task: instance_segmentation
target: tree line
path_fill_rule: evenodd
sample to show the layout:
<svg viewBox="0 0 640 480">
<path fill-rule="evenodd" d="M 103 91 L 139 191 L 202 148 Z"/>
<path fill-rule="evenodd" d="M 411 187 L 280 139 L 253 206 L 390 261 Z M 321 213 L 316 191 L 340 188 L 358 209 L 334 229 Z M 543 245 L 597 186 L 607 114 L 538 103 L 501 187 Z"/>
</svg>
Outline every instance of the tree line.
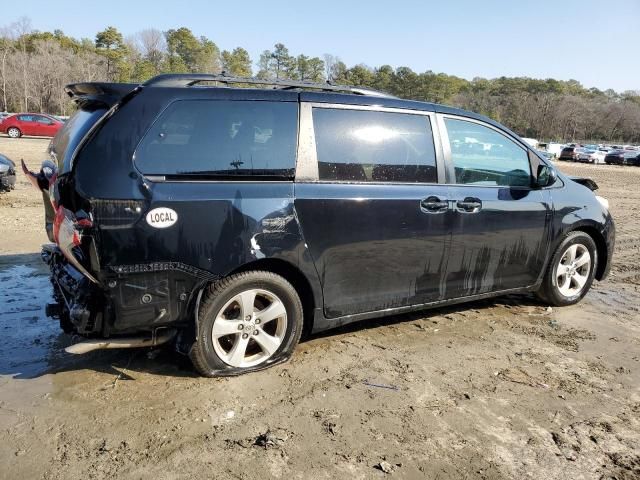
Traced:
<svg viewBox="0 0 640 480">
<path fill-rule="evenodd" d="M 241 47 L 221 51 L 214 41 L 204 36 L 199 37 L 186 27 L 162 31 L 151 28 L 126 37 L 113 26 L 97 33 L 94 39 L 78 39 L 67 36 L 60 30 L 45 32 L 34 30 L 26 17 L 0 28 L 0 111 L 34 111 L 68 115 L 75 109 L 63 90 L 65 84 L 82 81 L 142 82 L 160 73 L 221 73 L 243 77 L 255 76 L 264 79 L 291 79 L 304 81 L 341 83 L 378 89 L 400 97 L 457 106 L 486 115 L 506 125 L 523 136 L 546 140 L 599 141 L 618 143 L 640 143 L 640 91 L 617 92 L 584 87 L 577 81 L 544 80 L 521 77 L 477 78 L 470 80 L 431 71 L 419 73 L 407 67 L 392 68 L 389 64 L 373 68 L 362 64 L 348 66 L 337 56 L 325 53 L 322 57 L 291 54 L 284 44 L 278 43 L 261 53 L 255 64 L 248 51 Z"/>
</svg>

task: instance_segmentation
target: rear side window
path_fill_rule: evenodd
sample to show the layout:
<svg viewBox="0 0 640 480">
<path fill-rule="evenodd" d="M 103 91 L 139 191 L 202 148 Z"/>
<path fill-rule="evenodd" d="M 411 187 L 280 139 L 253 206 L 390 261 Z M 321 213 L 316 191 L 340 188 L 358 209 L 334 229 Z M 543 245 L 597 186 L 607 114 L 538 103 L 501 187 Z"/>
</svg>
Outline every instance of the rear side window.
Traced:
<svg viewBox="0 0 640 480">
<path fill-rule="evenodd" d="M 41 123 L 46 125 L 50 125 L 54 122 L 50 119 L 46 117 L 40 116 L 35 116 L 34 119 L 36 122 Z"/>
<path fill-rule="evenodd" d="M 429 117 L 424 115 L 358 110 L 322 108 L 313 108 L 313 117 L 318 163 L 319 179 L 327 181 L 437 183 L 434 142 Z"/>
<path fill-rule="evenodd" d="M 293 177 L 295 169 L 295 159 L 297 142 L 298 106 L 293 102 L 190 100 L 185 100 L 172 103 L 154 123 L 137 148 L 135 155 L 136 166 L 143 174 L 174 175 L 249 176 L 266 176 Z"/>
<path fill-rule="evenodd" d="M 34 121 L 33 117 L 30 115 L 19 115 L 18 118 L 19 121 L 29 122 Z"/>
<path fill-rule="evenodd" d="M 531 170 L 527 151 L 502 134 L 491 128 L 472 122 L 448 118 L 444 118 L 448 134 L 451 150 L 451 158 L 455 171 L 455 179 L 457 184 L 468 184 L 496 186 L 531 186 Z"/>
<path fill-rule="evenodd" d="M 67 173 L 71 168 L 71 158 L 76 148 L 91 128 L 106 112 L 106 108 L 95 105 L 93 106 L 89 105 L 81 108 L 75 112 L 59 131 L 50 144 L 49 151 L 54 160 L 58 165 L 61 173 Z"/>
</svg>

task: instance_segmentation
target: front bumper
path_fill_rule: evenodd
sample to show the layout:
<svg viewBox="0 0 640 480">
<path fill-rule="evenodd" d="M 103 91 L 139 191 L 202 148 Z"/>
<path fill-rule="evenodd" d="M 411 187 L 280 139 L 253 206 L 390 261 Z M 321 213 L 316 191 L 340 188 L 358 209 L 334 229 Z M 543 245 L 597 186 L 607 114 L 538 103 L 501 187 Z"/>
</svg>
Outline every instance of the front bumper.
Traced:
<svg viewBox="0 0 640 480">
<path fill-rule="evenodd" d="M 616 234 L 615 223 L 612 216 L 609 214 L 602 232 L 606 247 L 606 260 L 600 264 L 596 273 L 596 279 L 600 281 L 606 279 L 610 272 L 612 264 L 615 245 Z"/>
</svg>

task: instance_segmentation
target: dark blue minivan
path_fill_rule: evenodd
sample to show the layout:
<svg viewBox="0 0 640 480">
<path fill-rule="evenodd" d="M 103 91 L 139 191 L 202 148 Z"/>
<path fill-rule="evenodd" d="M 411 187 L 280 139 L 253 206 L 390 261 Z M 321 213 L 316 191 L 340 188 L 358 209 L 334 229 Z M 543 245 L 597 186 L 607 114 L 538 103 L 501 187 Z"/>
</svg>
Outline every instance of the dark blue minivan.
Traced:
<svg viewBox="0 0 640 480">
<path fill-rule="evenodd" d="M 592 180 L 566 177 L 507 128 L 483 116 L 446 106 L 399 99 L 379 92 L 346 86 L 188 74 L 159 76 L 141 85 L 97 83 L 73 84 L 66 89 L 80 108 L 49 145 L 51 157 L 39 174 L 30 174 L 34 183 L 49 191 L 48 232 L 53 243 L 43 247 L 43 257 L 50 265 L 56 301 L 48 306 L 48 314 L 59 319 L 63 330 L 88 337 L 67 350 L 76 354 L 101 348 L 151 346 L 170 342 L 190 356 L 197 371 L 206 376 L 235 375 L 261 369 L 289 358 L 302 334 L 380 316 L 517 292 L 536 292 L 547 304 L 561 306 L 576 303 L 587 293 L 594 279 L 603 280 L 609 272 L 614 242 L 614 224 L 606 200 L 592 193 L 597 187 Z"/>
</svg>

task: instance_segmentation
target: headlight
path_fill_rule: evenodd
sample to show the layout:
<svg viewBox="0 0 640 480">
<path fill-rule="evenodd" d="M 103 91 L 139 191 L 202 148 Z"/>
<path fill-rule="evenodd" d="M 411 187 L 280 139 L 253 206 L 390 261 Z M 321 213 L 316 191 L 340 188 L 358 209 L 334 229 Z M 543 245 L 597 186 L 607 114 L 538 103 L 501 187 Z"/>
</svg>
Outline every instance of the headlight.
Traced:
<svg viewBox="0 0 640 480">
<path fill-rule="evenodd" d="M 609 211 L 609 201 L 606 199 L 600 196 L 596 195 L 595 197 L 605 210 Z"/>
<path fill-rule="evenodd" d="M 0 174 L 5 174 L 9 171 L 10 167 L 9 165 L 2 163 L 0 165 Z"/>
</svg>

